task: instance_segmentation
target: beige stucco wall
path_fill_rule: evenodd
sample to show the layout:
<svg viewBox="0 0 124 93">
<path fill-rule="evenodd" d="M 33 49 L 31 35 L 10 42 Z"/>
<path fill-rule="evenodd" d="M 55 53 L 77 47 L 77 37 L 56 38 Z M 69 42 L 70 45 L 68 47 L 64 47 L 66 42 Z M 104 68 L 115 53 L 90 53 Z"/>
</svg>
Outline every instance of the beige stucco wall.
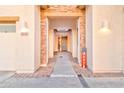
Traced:
<svg viewBox="0 0 124 93">
<path fill-rule="evenodd" d="M 72 39 L 71 41 L 71 39 L 72 35 L 71 37 L 72 33 L 73 32 L 68 32 L 67 35 L 68 36 L 67 41 L 68 51 L 71 52 L 71 47 L 72 49 L 71 44 Z"/>
<path fill-rule="evenodd" d="M 54 36 L 54 51 L 58 51 L 58 36 Z M 54 35 L 55 35 L 55 34 L 54 33 Z"/>
<path fill-rule="evenodd" d="M 121 41 L 120 39 L 121 45 L 121 66 L 124 73 L 124 11 L 122 11 L 122 29 L 123 29 L 120 34 L 121 34 Z M 124 9 L 124 8 L 123 7 L 123 9 Z"/>
<path fill-rule="evenodd" d="M 77 42 L 78 39 L 77 34 L 78 36 L 76 28 L 76 24 L 74 29 L 73 27 L 72 34 L 72 41 L 71 45 L 72 49 L 72 53 L 73 57 L 77 57 L 77 52 L 78 54 L 77 49 L 78 51 L 77 47 L 78 48 L 77 46 L 78 42 L 77 44 L 78 40 Z M 75 21 L 75 23 L 76 23 L 76 22 Z"/>
<path fill-rule="evenodd" d="M 14 33 L 0 33 L 0 47 L 1 45 L 0 52 L 0 70 L 5 70 L 21 72 L 33 72 L 34 70 L 34 66 L 37 66 L 35 65 L 34 64 L 34 60 L 35 60 L 36 63 L 36 59 L 34 59 L 34 53 L 35 52 L 34 47 L 34 40 L 35 34 L 34 36 L 34 31 L 37 30 L 37 27 L 35 27 L 35 21 L 37 14 L 35 16 L 35 10 L 38 11 L 35 8 L 35 6 L 0 6 L 0 16 L 19 16 L 19 21 L 17 23 L 17 31 Z M 22 27 L 22 24 L 24 21 L 28 23 L 28 27 L 30 30 L 27 36 L 21 36 L 20 31 Z"/>
<path fill-rule="evenodd" d="M 86 9 L 86 41 L 87 55 L 87 64 L 88 68 L 92 71 L 92 64 L 93 60 L 92 49 L 93 48 L 92 43 L 93 43 L 92 40 L 93 40 L 92 37 L 92 24 L 93 26 L 92 22 L 93 18 L 92 20 L 92 6 L 87 6 Z"/>
<path fill-rule="evenodd" d="M 123 62 L 124 62 L 121 58 L 124 54 L 120 52 L 124 50 L 124 48 L 120 45 L 123 43 L 121 39 L 121 33 L 123 33 L 123 23 L 122 25 L 123 19 L 122 21 L 123 15 L 123 6 L 93 6 L 93 39 L 92 37 L 93 41 L 93 72 L 121 72 L 123 67 L 122 66 Z M 107 21 L 109 25 L 110 31 L 104 32 L 100 31 L 100 28 L 103 21 Z"/>
<path fill-rule="evenodd" d="M 48 43 L 48 47 L 49 45 L 48 50 L 49 58 L 52 58 L 53 57 L 54 49 L 54 41 L 55 43 L 54 38 L 54 33 L 53 29 L 49 29 L 48 36 L 48 41 L 49 39 Z"/>
</svg>

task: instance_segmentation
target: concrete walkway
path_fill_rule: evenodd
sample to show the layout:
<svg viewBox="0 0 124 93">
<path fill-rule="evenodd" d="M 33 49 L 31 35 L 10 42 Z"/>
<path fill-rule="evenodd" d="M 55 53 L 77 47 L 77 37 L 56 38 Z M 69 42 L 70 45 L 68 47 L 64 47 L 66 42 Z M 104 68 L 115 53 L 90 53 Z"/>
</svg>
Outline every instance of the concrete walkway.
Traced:
<svg viewBox="0 0 124 93">
<path fill-rule="evenodd" d="M 2 82 L 7 79 L 13 76 L 15 72 L 7 71 L 1 71 L 0 74 L 0 82 Z"/>
<path fill-rule="evenodd" d="M 79 77 L 78 79 L 77 75 L 73 69 L 72 65 L 70 61 L 71 61 L 70 56 L 70 54 L 66 52 L 61 52 L 63 53 L 59 53 L 57 56 L 57 60 L 55 61 L 57 61 L 55 65 L 54 70 L 51 76 L 51 78 L 56 78 L 56 80 L 57 82 L 60 78 L 62 78 L 64 79 L 60 81 L 61 85 L 64 85 L 61 87 L 83 87 L 81 83 L 80 82 Z M 66 82 L 62 81 L 65 80 L 66 80 Z M 58 77 L 58 80 L 57 79 Z"/>
<path fill-rule="evenodd" d="M 60 53 L 59 53 L 57 57 L 57 61 L 55 65 L 54 70 L 51 76 L 51 77 L 56 76 L 64 76 L 62 77 L 66 76 L 64 77 L 69 76 L 70 78 L 70 76 L 74 77 L 78 77 L 77 76 L 72 67 L 72 65 L 70 61 L 71 61 L 69 58 L 70 55 L 68 54 L 70 53 L 64 52 Z"/>
</svg>

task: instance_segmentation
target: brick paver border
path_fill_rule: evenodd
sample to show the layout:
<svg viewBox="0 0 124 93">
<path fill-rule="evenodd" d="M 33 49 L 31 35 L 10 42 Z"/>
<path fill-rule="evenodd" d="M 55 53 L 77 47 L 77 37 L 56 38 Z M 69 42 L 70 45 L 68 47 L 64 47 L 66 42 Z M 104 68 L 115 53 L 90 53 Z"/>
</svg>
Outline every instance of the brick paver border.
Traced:
<svg viewBox="0 0 124 93">
<path fill-rule="evenodd" d="M 16 73 L 15 72 L 14 77 L 19 78 L 17 77 L 22 78 L 33 78 L 46 77 L 50 77 L 50 76 L 54 69 L 54 66 L 56 62 L 56 57 L 49 59 L 49 61 L 47 67 L 41 67 L 36 71 L 33 73 Z"/>
</svg>

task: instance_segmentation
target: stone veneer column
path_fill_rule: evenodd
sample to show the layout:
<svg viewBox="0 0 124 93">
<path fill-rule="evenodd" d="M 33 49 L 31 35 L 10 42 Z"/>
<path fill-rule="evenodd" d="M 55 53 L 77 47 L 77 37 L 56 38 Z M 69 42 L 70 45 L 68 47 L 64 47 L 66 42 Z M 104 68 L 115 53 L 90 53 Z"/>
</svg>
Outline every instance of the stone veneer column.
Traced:
<svg viewBox="0 0 124 93">
<path fill-rule="evenodd" d="M 79 17 L 80 23 L 80 53 L 81 51 L 80 56 L 82 62 L 82 48 L 85 48 L 86 46 L 85 41 L 86 43 L 85 38 L 85 10 L 82 11 L 82 16 Z"/>
<path fill-rule="evenodd" d="M 41 66 L 46 66 L 47 62 L 46 63 L 47 59 L 46 61 L 47 53 L 47 44 L 46 43 L 47 39 L 46 34 L 47 36 L 47 30 L 46 32 L 47 28 L 46 27 L 47 23 L 46 25 L 47 17 L 43 15 L 45 14 L 41 11 Z"/>
</svg>

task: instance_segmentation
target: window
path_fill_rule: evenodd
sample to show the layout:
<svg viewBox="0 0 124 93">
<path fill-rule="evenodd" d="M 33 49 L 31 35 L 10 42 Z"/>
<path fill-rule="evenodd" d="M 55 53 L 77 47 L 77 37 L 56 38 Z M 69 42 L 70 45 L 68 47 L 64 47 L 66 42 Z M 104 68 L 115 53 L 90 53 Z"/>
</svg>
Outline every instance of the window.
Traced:
<svg viewBox="0 0 124 93">
<path fill-rule="evenodd" d="M 16 32 L 16 21 L 20 20 L 19 19 L 19 17 L 0 17 L 0 32 L 8 33 L 11 32 Z"/>
<path fill-rule="evenodd" d="M 11 32 L 16 32 L 16 24 L 3 23 L 5 24 L 0 23 L 0 32 L 6 32 L 4 33 Z"/>
</svg>

